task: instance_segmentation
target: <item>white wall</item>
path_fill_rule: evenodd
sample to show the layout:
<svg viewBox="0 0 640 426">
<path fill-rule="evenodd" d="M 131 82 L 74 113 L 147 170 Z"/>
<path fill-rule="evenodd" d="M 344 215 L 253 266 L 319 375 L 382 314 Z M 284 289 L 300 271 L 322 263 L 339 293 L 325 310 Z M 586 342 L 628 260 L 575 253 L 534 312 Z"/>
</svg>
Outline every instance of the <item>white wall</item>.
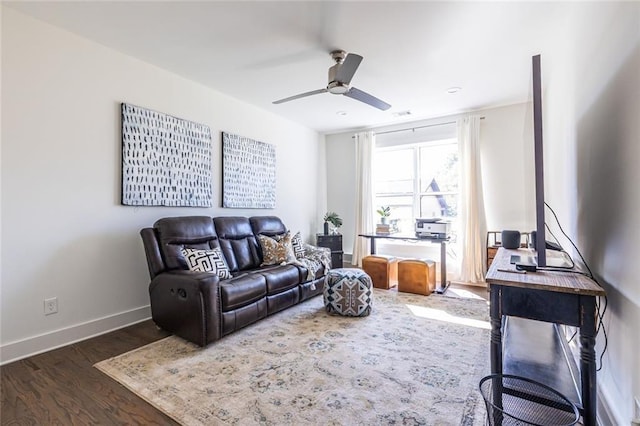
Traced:
<svg viewBox="0 0 640 426">
<path fill-rule="evenodd" d="M 604 322 L 608 337 L 608 346 L 598 378 L 602 416 L 607 416 L 612 424 L 629 424 L 633 414 L 633 396 L 640 398 L 640 264 L 640 192 L 638 188 L 640 171 L 640 2 L 624 3 L 582 3 L 568 23 L 566 36 L 558 40 L 564 49 L 561 55 L 542 55 L 546 185 L 548 202 L 556 210 L 565 229 L 577 244 L 594 273 L 606 290 L 609 304 Z M 599 358 L 604 346 L 604 334 L 598 336 L 597 354 Z"/>
<path fill-rule="evenodd" d="M 326 187 L 327 195 L 327 201 L 326 210 L 337 212 L 344 221 L 340 231 L 343 235 L 343 252 L 352 254 L 355 219 L 355 199 L 356 195 L 355 166 L 356 162 L 355 155 L 355 142 L 352 137 L 354 133 L 343 133 L 325 136 L 326 154 L 327 183 Z"/>
<path fill-rule="evenodd" d="M 640 247 L 640 165 L 640 3 L 585 2 L 568 5 L 575 10 L 557 42 L 561 48 L 558 54 L 542 52 L 545 169 L 546 200 L 556 211 L 563 227 L 578 246 L 596 276 L 607 292 L 608 306 L 604 321 L 609 343 L 598 376 L 598 401 L 600 424 L 627 425 L 634 415 L 634 396 L 640 400 Z M 481 151 L 488 229 L 534 229 L 531 107 L 528 103 L 479 112 L 486 117 L 481 126 Z M 355 155 L 350 133 L 327 136 L 327 165 L 328 169 L 327 208 L 345 214 L 345 250 L 350 250 L 353 239 L 353 167 L 346 167 Z M 597 351 L 598 365 L 605 344 L 604 333 L 598 335 Z M 547 222 L 553 225 L 553 217 L 547 214 Z M 561 241 L 564 247 L 571 247 L 567 241 Z M 556 226 L 551 228 L 560 236 Z"/>
<path fill-rule="evenodd" d="M 473 112 L 486 118 L 481 121 L 480 135 L 483 183 L 486 210 L 487 226 L 489 230 L 515 229 L 525 231 L 534 229 L 535 215 L 534 206 L 532 121 L 531 103 L 525 103 Z M 355 145 L 352 137 L 354 132 L 326 135 L 327 155 L 327 209 L 337 211 L 345 220 L 342 228 L 344 248 L 345 253 L 351 253 L 354 239 L 355 207 Z M 451 116 L 436 119 L 407 123 L 394 128 L 409 128 L 454 121 L 458 116 Z M 430 250 L 415 252 L 415 256 L 425 256 L 439 260 L 439 249 L 437 245 Z M 374 129 L 381 132 L 392 128 Z M 400 137 L 405 137 L 400 133 L 395 133 Z"/>
<path fill-rule="evenodd" d="M 319 185 L 318 174 L 325 171 L 317 165 L 323 159 L 322 137 L 315 132 L 168 72 L 23 15 L 9 8 L 2 8 L 2 217 L 1 360 L 6 361 L 149 317 L 147 287 L 149 279 L 139 230 L 164 216 L 197 215 L 279 215 L 293 231 L 301 230 L 309 242 L 318 228 L 318 194 L 324 194 L 324 183 Z M 129 207 L 120 205 L 120 102 L 130 103 L 211 126 L 213 138 L 214 201 L 219 206 L 221 182 L 220 131 L 227 131 L 276 145 L 277 159 L 277 208 L 270 210 L 245 210 L 214 208 Z M 59 314 L 43 315 L 43 298 L 58 297 Z"/>
</svg>

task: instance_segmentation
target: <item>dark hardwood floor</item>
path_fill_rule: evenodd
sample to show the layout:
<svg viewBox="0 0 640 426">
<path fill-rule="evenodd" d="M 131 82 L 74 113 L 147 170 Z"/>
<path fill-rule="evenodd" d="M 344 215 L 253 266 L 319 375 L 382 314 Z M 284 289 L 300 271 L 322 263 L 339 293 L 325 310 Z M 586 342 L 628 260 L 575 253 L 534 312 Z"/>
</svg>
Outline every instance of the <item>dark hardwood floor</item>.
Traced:
<svg viewBox="0 0 640 426">
<path fill-rule="evenodd" d="M 159 330 L 150 320 L 55 350 L 18 361 L 0 367 L 1 381 L 1 403 L 0 418 L 2 425 L 176 425 L 177 423 L 95 368 L 95 363 L 131 350 L 167 336 L 166 332 Z"/>
<path fill-rule="evenodd" d="M 93 367 L 95 363 L 129 351 L 165 337 L 169 334 L 159 329 L 149 320 L 116 331 L 0 367 L 1 382 L 0 387 L 1 400 L 0 419 L 2 425 L 178 425 L 174 421 L 112 379 Z M 486 288 L 456 285 L 452 285 L 449 291 L 460 297 L 472 297 L 469 293 L 487 299 Z"/>
</svg>

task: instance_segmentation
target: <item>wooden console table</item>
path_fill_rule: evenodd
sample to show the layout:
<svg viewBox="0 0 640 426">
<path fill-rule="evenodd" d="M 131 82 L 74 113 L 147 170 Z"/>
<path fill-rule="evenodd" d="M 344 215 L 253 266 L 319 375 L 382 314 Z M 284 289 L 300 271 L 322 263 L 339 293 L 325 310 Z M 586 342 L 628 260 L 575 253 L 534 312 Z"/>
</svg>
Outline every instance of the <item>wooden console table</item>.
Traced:
<svg viewBox="0 0 640 426">
<path fill-rule="evenodd" d="M 440 263 L 441 269 L 440 286 L 435 288 L 435 292 L 441 294 L 446 291 L 450 283 L 447 279 L 446 264 L 446 244 L 450 239 L 442 239 L 418 237 L 414 235 L 394 234 L 387 234 L 389 235 L 372 233 L 370 234 L 359 234 L 359 236 L 370 240 L 370 252 L 372 255 L 376 254 L 376 239 L 386 239 L 410 241 L 423 241 L 440 244 L 440 252 L 441 258 Z"/>
<path fill-rule="evenodd" d="M 580 376 L 581 400 L 579 405 L 585 426 L 596 426 L 596 357 L 595 352 L 596 330 L 596 298 L 605 295 L 604 290 L 592 280 L 581 274 L 566 272 L 546 271 L 515 273 L 515 265 L 510 264 L 511 255 L 532 255 L 531 251 L 523 249 L 511 250 L 500 248 L 486 276 L 490 292 L 491 342 L 490 341 L 491 372 L 495 374 L 503 374 L 503 317 L 511 316 L 546 322 L 579 327 L 580 345 Z"/>
</svg>

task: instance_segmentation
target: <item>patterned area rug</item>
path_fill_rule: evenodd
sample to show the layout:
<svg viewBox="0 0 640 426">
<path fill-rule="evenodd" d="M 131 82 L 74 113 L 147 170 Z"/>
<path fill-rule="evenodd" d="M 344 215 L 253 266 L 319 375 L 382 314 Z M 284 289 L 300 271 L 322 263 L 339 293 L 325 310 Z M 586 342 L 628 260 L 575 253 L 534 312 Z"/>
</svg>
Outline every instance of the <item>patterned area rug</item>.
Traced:
<svg viewBox="0 0 640 426">
<path fill-rule="evenodd" d="M 477 387 L 481 377 L 489 373 L 489 339 L 488 306 L 486 301 L 432 295 L 428 297 L 375 289 L 372 314 L 362 318 L 331 316 L 325 313 L 321 296 L 274 315 L 224 338 L 203 349 L 173 336 L 96 364 L 99 369 L 180 423 L 186 425 L 456 425 L 484 425 L 484 406 Z"/>
</svg>

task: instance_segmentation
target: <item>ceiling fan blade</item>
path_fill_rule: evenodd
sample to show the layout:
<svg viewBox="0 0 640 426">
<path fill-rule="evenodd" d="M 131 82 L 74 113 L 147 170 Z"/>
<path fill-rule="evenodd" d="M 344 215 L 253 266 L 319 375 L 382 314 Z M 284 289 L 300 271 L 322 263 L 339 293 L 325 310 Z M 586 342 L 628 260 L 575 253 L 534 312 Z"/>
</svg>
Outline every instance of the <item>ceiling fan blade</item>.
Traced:
<svg viewBox="0 0 640 426">
<path fill-rule="evenodd" d="M 289 97 L 278 100 L 271 102 L 274 104 L 279 104 L 306 97 L 310 96 L 327 92 L 327 91 L 326 87 L 322 89 L 315 90 L 313 91 L 307 92 Z"/>
<path fill-rule="evenodd" d="M 360 55 L 349 53 L 344 60 L 340 66 L 336 73 L 335 80 L 344 84 L 348 85 L 363 59 Z"/>
<path fill-rule="evenodd" d="M 344 93 L 344 96 L 346 96 L 362 102 L 379 109 L 385 111 L 389 109 L 391 105 L 369 94 L 354 87 L 353 86 L 350 90 Z"/>
</svg>

